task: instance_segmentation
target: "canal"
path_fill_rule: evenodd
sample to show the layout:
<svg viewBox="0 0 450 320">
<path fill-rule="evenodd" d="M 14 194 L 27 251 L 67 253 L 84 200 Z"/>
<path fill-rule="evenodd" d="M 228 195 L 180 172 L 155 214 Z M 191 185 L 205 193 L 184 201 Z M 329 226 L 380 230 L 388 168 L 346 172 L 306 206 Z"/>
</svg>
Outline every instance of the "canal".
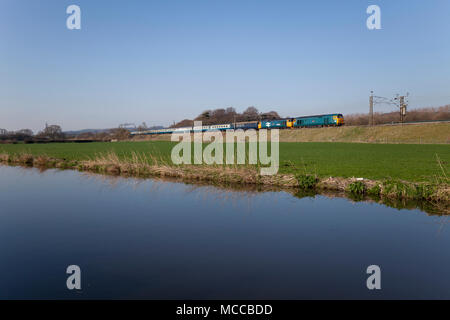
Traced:
<svg viewBox="0 0 450 320">
<path fill-rule="evenodd" d="M 323 195 L 296 196 L 284 191 L 269 191 L 237 190 L 208 186 L 196 186 L 177 182 L 100 176 L 77 172 L 0 166 L 0 299 L 88 299 L 92 298 L 139 299 L 294 299 L 338 298 L 385 299 L 425 298 L 450 299 L 450 231 L 449 216 L 413 208 L 394 208 L 372 201 L 354 201 L 346 198 Z M 81 269 L 81 290 L 68 290 L 66 268 L 75 264 Z M 372 265 L 380 266 L 381 290 L 369 290 L 366 284 L 367 268 Z"/>
</svg>

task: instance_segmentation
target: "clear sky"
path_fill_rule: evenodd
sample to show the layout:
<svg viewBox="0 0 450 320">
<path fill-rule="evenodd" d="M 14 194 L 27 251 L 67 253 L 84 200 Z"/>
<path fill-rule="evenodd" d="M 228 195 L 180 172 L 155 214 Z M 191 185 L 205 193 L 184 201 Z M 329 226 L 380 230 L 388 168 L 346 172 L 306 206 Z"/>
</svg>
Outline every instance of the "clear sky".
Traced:
<svg viewBox="0 0 450 320">
<path fill-rule="evenodd" d="M 205 109 L 234 107 L 239 111 L 254 105 L 261 111 L 277 110 L 282 117 L 334 112 L 347 113 L 367 112 L 369 91 L 374 90 L 377 95 L 391 97 L 398 93 L 410 92 L 410 107 L 438 106 L 450 103 L 450 0 L 376 0 L 284 1 L 210 0 L 206 1 L 70 0 L 0 0 L 0 128 L 14 130 L 23 128 L 40 129 L 45 123 L 61 125 L 64 130 L 113 127 L 125 122 L 167 125 L 186 118 L 192 118 Z M 66 26 L 66 8 L 72 4 L 80 5 L 82 15 L 81 30 L 68 30 Z M 366 9 L 371 3 L 381 7 L 381 30 L 368 30 L 366 26 Z M 377 106 L 378 111 L 392 111 L 392 106 Z"/>
</svg>

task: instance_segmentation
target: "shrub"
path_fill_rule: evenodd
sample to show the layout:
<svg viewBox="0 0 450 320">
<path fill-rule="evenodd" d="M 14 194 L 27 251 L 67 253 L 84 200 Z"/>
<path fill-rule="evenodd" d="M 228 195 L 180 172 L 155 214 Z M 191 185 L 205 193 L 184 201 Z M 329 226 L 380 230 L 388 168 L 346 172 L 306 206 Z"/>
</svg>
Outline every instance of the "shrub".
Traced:
<svg viewBox="0 0 450 320">
<path fill-rule="evenodd" d="M 367 193 L 367 194 L 371 195 L 376 196 L 380 195 L 381 191 L 381 188 L 378 184 L 368 190 Z"/>
<path fill-rule="evenodd" d="M 415 186 L 416 190 L 416 197 L 419 199 L 429 199 L 435 191 L 433 186 L 425 184 L 419 184 Z"/>
<path fill-rule="evenodd" d="M 384 189 L 384 194 L 388 195 L 394 195 L 399 198 L 404 197 L 407 193 L 406 187 L 405 184 L 399 181 L 392 180 L 388 180 L 383 183 Z"/>
<path fill-rule="evenodd" d="M 311 175 L 298 174 L 296 177 L 297 180 L 300 188 L 303 189 L 313 189 L 317 183 L 318 180 L 317 179 L 315 176 Z"/>
<path fill-rule="evenodd" d="M 400 198 L 402 197 L 405 198 L 415 199 L 419 200 L 424 199 L 428 199 L 432 196 L 435 191 L 435 187 L 429 184 L 410 184 L 398 181 L 394 181 L 390 180 L 391 181 L 385 181 L 383 185 L 384 187 L 384 193 L 387 195 L 394 195 Z"/>
<path fill-rule="evenodd" d="M 348 191 L 352 193 L 353 194 L 357 194 L 361 195 L 365 193 L 366 189 L 366 188 L 365 184 L 361 181 L 356 181 L 352 183 L 348 186 Z"/>
</svg>

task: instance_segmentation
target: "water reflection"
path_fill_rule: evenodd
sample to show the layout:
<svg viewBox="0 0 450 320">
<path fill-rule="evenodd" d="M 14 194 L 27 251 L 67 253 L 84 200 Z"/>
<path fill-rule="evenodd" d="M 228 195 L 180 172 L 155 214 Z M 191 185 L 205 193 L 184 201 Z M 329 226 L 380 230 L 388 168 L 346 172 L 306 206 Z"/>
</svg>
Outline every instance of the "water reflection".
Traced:
<svg viewBox="0 0 450 320">
<path fill-rule="evenodd" d="M 265 186 L 230 184 L 211 183 L 205 182 L 188 182 L 179 178 L 163 177 L 155 177 L 151 179 L 153 182 L 149 191 L 151 192 L 156 190 L 166 182 L 176 182 L 185 184 L 191 187 L 186 192 L 192 191 L 201 188 L 203 192 L 202 196 L 211 196 L 215 195 L 217 200 L 231 201 L 233 195 L 240 198 L 247 197 L 263 192 L 277 192 L 281 191 L 286 192 L 299 199 L 306 198 L 314 198 L 319 195 L 329 198 L 344 198 L 354 202 L 361 202 L 376 203 L 400 210 L 405 209 L 411 210 L 418 209 L 430 215 L 450 215 L 450 207 L 449 203 L 436 203 L 422 200 L 396 199 L 374 196 L 367 196 L 353 195 L 349 193 L 325 190 L 319 192 L 312 190 L 303 190 Z M 88 172 L 81 172 L 81 176 L 89 181 L 99 181 L 110 186 L 112 188 L 125 185 L 135 188 L 139 187 L 143 183 L 149 179 L 103 174 L 99 174 Z M 22 174 L 26 174 L 27 170 L 37 170 L 41 173 L 48 172 L 57 172 L 63 170 L 49 169 L 44 167 L 20 166 L 16 166 L 17 170 L 22 172 Z M 0 164 L 0 167 L 5 165 Z"/>
<path fill-rule="evenodd" d="M 422 211 L 427 206 L 420 203 L 389 203 L 390 207 L 380 203 L 380 199 L 348 199 L 337 193 L 317 194 L 257 187 L 195 185 L 156 179 L 148 180 L 98 175 L 70 171 L 26 169 L 0 166 L 0 298 L 44 299 L 65 298 L 234 299 L 381 298 L 450 298 L 450 278 L 447 274 L 450 264 L 448 217 Z M 80 265 L 83 275 L 82 290 L 78 292 L 67 291 L 65 267 L 72 264 Z M 382 272 L 382 290 L 378 292 L 366 290 L 366 267 L 373 264 L 380 265 Z"/>
</svg>

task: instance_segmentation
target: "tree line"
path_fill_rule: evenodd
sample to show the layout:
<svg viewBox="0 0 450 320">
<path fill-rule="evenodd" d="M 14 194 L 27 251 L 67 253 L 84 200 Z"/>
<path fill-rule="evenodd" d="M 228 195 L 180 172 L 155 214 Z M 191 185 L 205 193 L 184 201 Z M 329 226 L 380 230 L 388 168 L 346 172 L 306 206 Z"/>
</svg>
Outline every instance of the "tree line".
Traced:
<svg viewBox="0 0 450 320">
<path fill-rule="evenodd" d="M 45 142 L 60 142 L 78 140 L 110 141 L 113 140 L 124 140 L 130 138 L 130 131 L 124 128 L 115 128 L 98 132 L 86 132 L 79 134 L 68 134 L 63 132 L 61 126 L 57 125 L 46 125 L 45 128 L 35 134 L 31 129 L 23 129 L 15 131 L 9 131 L 5 129 L 0 129 L 0 143 L 13 143 L 22 142 L 26 143 Z"/>
<path fill-rule="evenodd" d="M 33 132 L 31 129 L 23 129 L 15 131 L 9 131 L 5 129 L 0 129 L 0 141 L 5 142 L 14 142 L 18 141 L 31 142 L 38 140 L 44 141 L 46 140 L 50 140 L 54 141 L 59 140 L 65 140 L 65 135 L 59 125 L 46 125 L 44 129 L 35 134 Z"/>
<path fill-rule="evenodd" d="M 260 113 L 256 107 L 249 107 L 241 113 L 236 112 L 234 108 L 230 107 L 225 109 L 206 110 L 192 120 L 186 119 L 172 125 L 171 128 L 184 127 L 188 127 L 193 125 L 194 121 L 201 121 L 205 125 L 223 124 L 227 123 L 282 119 L 276 111 L 272 111 L 265 113 Z M 446 120 L 450 120 L 450 105 L 446 105 L 439 107 L 434 107 L 411 109 L 407 111 L 406 121 L 423 121 Z M 375 124 L 385 124 L 399 122 L 399 110 L 385 113 L 374 113 L 374 118 Z M 346 125 L 368 125 L 369 121 L 369 114 L 350 114 L 344 115 Z"/>
<path fill-rule="evenodd" d="M 439 107 L 434 107 L 411 109 L 407 111 L 406 118 L 406 122 L 423 121 L 450 120 L 450 105 L 446 105 Z M 387 124 L 392 123 L 399 122 L 399 111 L 392 111 L 394 112 L 382 113 L 374 112 L 374 124 Z M 350 125 L 369 125 L 369 114 L 351 114 L 349 115 L 344 115 L 345 120 L 345 124 Z"/>
<path fill-rule="evenodd" d="M 84 140 L 106 141 L 117 140 L 125 140 L 129 138 L 130 136 L 130 131 L 124 128 L 112 128 L 114 129 L 110 129 L 97 132 L 84 132 L 77 135 L 74 135 L 73 138 Z"/>
</svg>

